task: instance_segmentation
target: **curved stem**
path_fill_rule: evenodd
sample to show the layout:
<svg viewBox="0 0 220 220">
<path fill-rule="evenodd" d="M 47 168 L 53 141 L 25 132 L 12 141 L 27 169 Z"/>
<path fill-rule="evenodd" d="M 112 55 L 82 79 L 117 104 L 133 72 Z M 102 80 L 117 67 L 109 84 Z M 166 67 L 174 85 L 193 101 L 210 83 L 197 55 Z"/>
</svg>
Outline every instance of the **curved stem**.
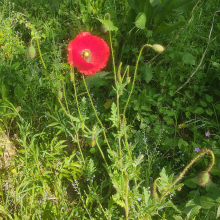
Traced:
<svg viewBox="0 0 220 220">
<path fill-rule="evenodd" d="M 37 42 L 39 54 L 40 55 L 43 66 L 45 69 L 46 71 L 46 66 L 43 59 L 41 52 L 40 45 L 39 44 L 39 40 L 36 38 L 35 38 Z M 33 37 L 33 39 L 34 39 L 34 38 Z M 31 42 L 32 44 L 32 41 Z"/>
<path fill-rule="evenodd" d="M 97 113 L 92 100 L 86 84 L 84 75 L 81 76 L 83 76 L 83 80 L 84 84 L 85 87 L 91 103 L 93 109 L 96 117 L 103 131 L 103 134 L 108 147 L 109 147 L 110 150 L 112 151 L 112 150 L 109 144 L 106 134 L 104 129 L 105 129 L 97 114 Z"/>
<path fill-rule="evenodd" d="M 149 44 L 144 44 L 146 45 L 143 45 L 139 53 L 138 60 L 137 58 L 135 69 L 133 80 L 132 85 L 131 92 L 130 90 L 129 96 L 125 105 L 123 113 L 123 123 L 122 121 L 124 128 L 126 125 L 126 119 L 125 115 L 128 104 L 130 100 L 131 95 L 133 91 L 136 77 L 138 65 L 140 58 L 141 55 L 144 48 L 146 47 L 150 47 L 152 48 L 153 46 Z M 131 154 L 128 146 L 127 139 L 127 135 L 125 131 L 125 139 L 127 150 L 128 151 L 130 158 L 131 156 Z"/>
<path fill-rule="evenodd" d="M 125 113 L 129 102 L 130 100 L 130 98 L 134 88 L 134 85 L 136 77 L 138 65 L 140 58 L 141 55 L 144 48 L 146 47 L 150 47 L 152 48 L 153 46 L 149 44 L 144 44 L 146 45 L 143 45 L 139 53 L 138 60 L 137 58 L 135 69 L 133 80 L 132 85 L 132 87 L 128 98 L 124 109 L 123 115 L 125 118 Z"/>
<path fill-rule="evenodd" d="M 175 185 L 183 178 L 186 173 L 191 167 L 198 159 L 206 154 L 210 154 L 211 156 L 211 161 L 208 167 L 205 172 L 210 172 L 214 165 L 215 161 L 215 157 L 213 153 L 210 149 L 207 149 L 203 151 L 194 158 L 191 161 L 184 169 L 179 175 L 173 182 L 174 183 L 172 183 L 170 188 L 171 188 Z M 166 195 L 170 193 L 170 190 L 169 190 L 163 194 L 160 199 L 160 203 L 164 199 Z"/>
<path fill-rule="evenodd" d="M 113 69 L 115 81 L 116 88 L 117 108 L 118 125 L 117 127 L 118 133 L 120 130 L 120 116 L 119 101 L 120 95 L 119 95 L 117 78 L 116 70 L 115 66 L 114 53 L 112 45 L 111 33 L 110 28 L 110 15 L 108 12 L 104 17 L 104 22 L 107 15 L 109 16 L 109 32 L 110 44 L 112 56 Z M 119 147 L 120 157 L 121 155 L 121 138 L 120 136 L 118 140 Z M 120 71 L 120 67 L 122 66 L 119 66 L 119 70 L 117 71 Z"/>
</svg>

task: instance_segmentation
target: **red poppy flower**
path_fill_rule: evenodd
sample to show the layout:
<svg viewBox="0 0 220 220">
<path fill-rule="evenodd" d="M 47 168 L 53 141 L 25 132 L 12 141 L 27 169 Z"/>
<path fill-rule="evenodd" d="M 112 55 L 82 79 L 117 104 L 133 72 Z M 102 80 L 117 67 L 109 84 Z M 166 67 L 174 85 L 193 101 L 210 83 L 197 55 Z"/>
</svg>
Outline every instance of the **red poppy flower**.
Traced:
<svg viewBox="0 0 220 220">
<path fill-rule="evenodd" d="M 75 39 L 69 43 L 68 48 L 69 54 L 69 58 L 68 58 L 70 65 L 75 66 L 73 67 L 78 67 L 78 71 L 85 74 L 86 75 L 94 75 L 95 73 L 96 72 L 105 67 L 109 56 L 109 48 L 105 41 L 99 37 L 93 36 L 88 32 L 83 32 L 78 35 L 77 35 Z"/>
</svg>

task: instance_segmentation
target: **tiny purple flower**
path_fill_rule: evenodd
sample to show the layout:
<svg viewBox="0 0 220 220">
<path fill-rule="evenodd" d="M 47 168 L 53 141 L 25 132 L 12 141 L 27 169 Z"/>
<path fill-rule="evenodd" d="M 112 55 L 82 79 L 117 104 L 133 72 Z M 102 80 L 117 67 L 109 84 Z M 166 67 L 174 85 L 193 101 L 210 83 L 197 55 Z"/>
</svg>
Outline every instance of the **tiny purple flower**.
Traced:
<svg viewBox="0 0 220 220">
<path fill-rule="evenodd" d="M 209 131 L 204 134 L 208 137 L 210 136 L 210 132 Z"/>
<path fill-rule="evenodd" d="M 201 150 L 199 148 L 195 148 L 195 150 L 197 153 Z"/>
</svg>

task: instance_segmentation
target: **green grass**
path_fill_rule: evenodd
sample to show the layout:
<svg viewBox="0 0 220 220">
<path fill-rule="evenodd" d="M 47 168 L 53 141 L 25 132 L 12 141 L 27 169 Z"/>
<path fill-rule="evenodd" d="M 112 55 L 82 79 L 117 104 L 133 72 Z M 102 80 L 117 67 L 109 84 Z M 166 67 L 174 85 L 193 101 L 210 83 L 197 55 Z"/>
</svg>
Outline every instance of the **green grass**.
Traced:
<svg viewBox="0 0 220 220">
<path fill-rule="evenodd" d="M 67 0 L 59 1 L 29 1 L 17 0 L 12 3 L 5 1 L 0 3 L 0 154 L 1 163 L 0 194 L 0 219 L 115 219 L 216 219 L 219 214 L 220 141 L 219 120 L 220 105 L 219 74 L 220 63 L 219 50 L 219 13 L 216 14 L 210 44 L 202 64 L 190 81 L 178 93 L 174 92 L 186 82 L 198 65 L 206 48 L 214 14 L 220 4 L 219 0 L 199 2 L 190 18 L 190 11 L 166 11 L 164 21 L 169 24 L 184 20 L 185 24 L 178 34 L 179 28 L 167 34 L 163 33 L 152 36 L 136 22 L 137 12 L 142 12 L 142 6 L 135 12 L 129 12 L 132 1 L 99 0 L 95 1 L 80 0 L 76 1 Z M 69 67 L 67 46 L 81 31 L 87 31 L 105 40 L 113 52 L 115 63 L 115 72 L 112 54 L 104 70 L 95 75 L 83 78 L 81 73 Z M 172 40 L 172 44 L 158 56 L 151 48 L 143 49 L 136 72 L 136 62 L 143 44 L 157 44 L 168 45 Z M 102 31 L 100 19 L 104 19 L 107 12 L 114 25 L 110 35 Z M 201 185 L 201 174 L 204 170 L 212 176 L 206 187 Z M 27 55 L 27 49 L 32 44 L 38 53 L 32 60 Z M 125 73 L 124 80 L 120 81 L 119 75 Z M 156 28 L 152 22 L 152 32 Z M 184 171 L 191 162 L 190 169 Z M 174 182 L 179 176 L 180 182 Z M 194 150 L 200 148 L 199 154 Z M 204 134 L 209 131 L 210 137 Z M 75 76 L 73 82 L 71 74 Z"/>
</svg>

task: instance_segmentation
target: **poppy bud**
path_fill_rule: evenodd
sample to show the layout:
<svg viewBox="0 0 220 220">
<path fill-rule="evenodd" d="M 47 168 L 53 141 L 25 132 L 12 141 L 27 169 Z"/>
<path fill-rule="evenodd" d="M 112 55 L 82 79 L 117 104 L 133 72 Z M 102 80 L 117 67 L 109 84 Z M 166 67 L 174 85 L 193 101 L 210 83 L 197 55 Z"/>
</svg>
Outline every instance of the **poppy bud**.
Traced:
<svg viewBox="0 0 220 220">
<path fill-rule="evenodd" d="M 91 147 L 94 147 L 96 145 L 96 141 L 94 140 L 92 140 L 91 145 Z"/>
<path fill-rule="evenodd" d="M 152 47 L 154 51 L 156 51 L 158 53 L 162 53 L 165 49 L 162 45 L 158 44 L 154 44 Z"/>
<path fill-rule="evenodd" d="M 60 90 L 58 93 L 58 98 L 61 100 L 63 98 L 63 94 Z"/>
<path fill-rule="evenodd" d="M 29 46 L 31 47 L 28 47 L 27 52 L 28 58 L 29 56 L 32 60 L 36 55 L 36 48 L 35 50 L 34 46 Z"/>
<path fill-rule="evenodd" d="M 199 177 L 199 184 L 202 186 L 206 185 L 208 183 L 210 179 L 210 174 L 206 172 L 202 172 Z"/>
<path fill-rule="evenodd" d="M 130 81 L 130 77 L 126 77 L 126 81 L 128 85 L 129 84 L 131 80 Z"/>
<path fill-rule="evenodd" d="M 158 198 L 158 196 L 157 192 L 154 192 L 153 194 L 153 198 L 156 199 Z"/>
</svg>

